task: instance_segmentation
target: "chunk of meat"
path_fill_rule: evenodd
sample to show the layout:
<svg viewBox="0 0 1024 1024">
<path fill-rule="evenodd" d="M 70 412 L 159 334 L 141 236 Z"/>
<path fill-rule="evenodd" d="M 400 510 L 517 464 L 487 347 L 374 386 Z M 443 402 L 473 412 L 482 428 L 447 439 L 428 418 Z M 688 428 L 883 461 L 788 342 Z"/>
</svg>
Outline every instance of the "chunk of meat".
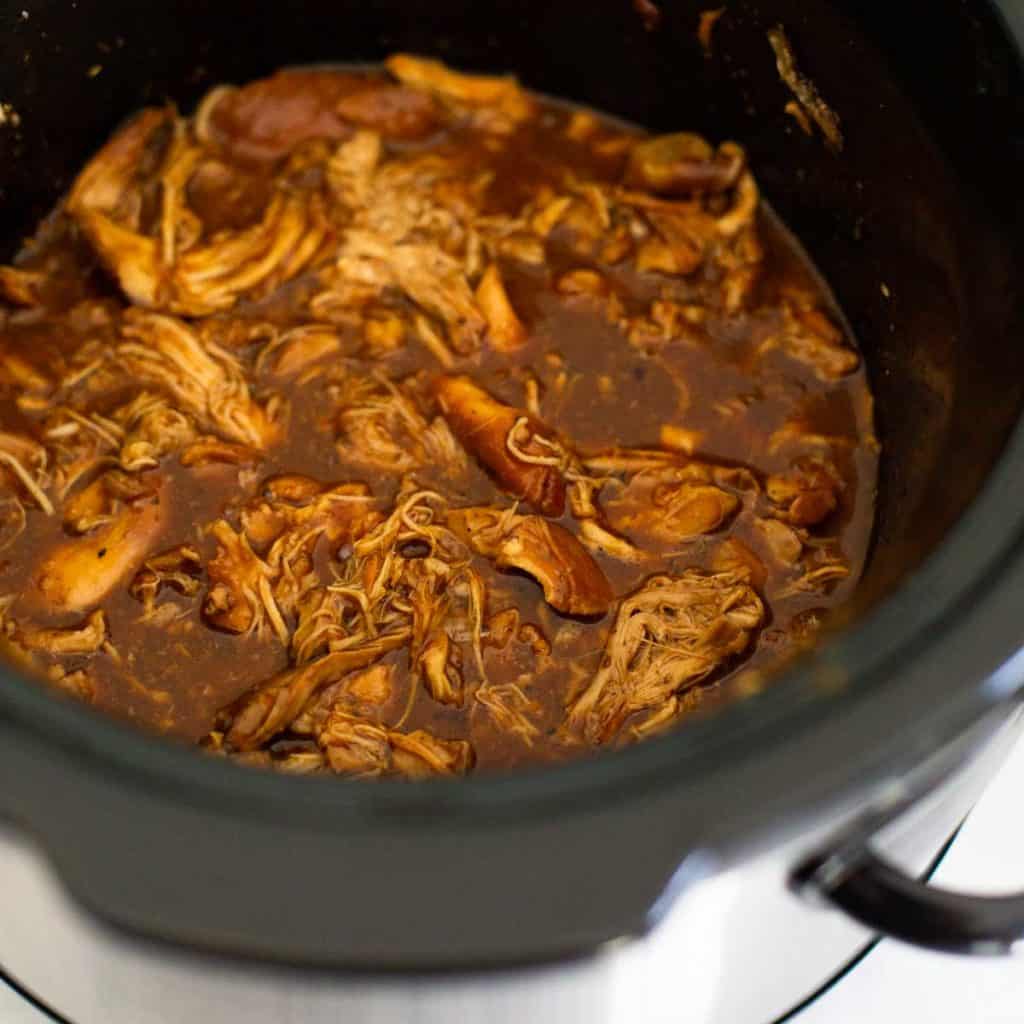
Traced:
<svg viewBox="0 0 1024 1024">
<path fill-rule="evenodd" d="M 322 730 L 329 714 L 336 707 L 363 718 L 378 720 L 385 707 L 394 698 L 396 691 L 395 682 L 396 666 L 388 662 L 353 672 L 319 690 L 305 706 L 302 712 L 290 723 L 289 732 L 301 736 L 315 736 Z"/>
<path fill-rule="evenodd" d="M 411 779 L 465 774 L 473 762 L 472 748 L 467 741 L 441 739 L 421 729 L 406 734 L 360 719 L 337 707 L 331 713 L 318 738 L 335 773 L 363 778 L 394 774 Z"/>
<path fill-rule="evenodd" d="M 187 203 L 187 183 L 201 156 L 201 150 L 187 142 L 184 126 L 169 110 L 147 110 L 121 129 L 84 169 L 71 190 L 66 207 L 127 296 L 139 305 L 194 317 L 232 307 L 240 295 L 290 279 L 308 265 L 329 233 L 321 196 L 313 190 L 274 191 L 256 224 L 219 232 L 204 241 L 202 223 Z M 157 238 L 148 234 L 141 215 L 145 205 L 145 184 L 159 181 L 162 195 Z"/>
<path fill-rule="evenodd" d="M 506 353 L 515 352 L 527 342 L 527 331 L 513 308 L 504 285 L 500 271 L 496 264 L 491 264 L 482 276 L 476 291 L 476 301 L 488 325 L 488 339 L 492 348 L 499 352 Z"/>
<path fill-rule="evenodd" d="M 395 669 L 393 665 L 375 665 L 367 669 L 352 674 L 346 681 L 346 690 L 355 700 L 374 705 L 384 705 L 392 695 L 394 684 Z"/>
<path fill-rule="evenodd" d="M 676 133 L 637 141 L 631 148 L 624 176 L 624 184 L 628 187 L 644 189 L 659 195 L 674 196 L 690 196 L 696 194 L 719 194 L 735 187 L 746 165 L 746 155 L 740 147 L 732 143 L 723 143 L 717 151 L 702 137 L 689 133 Z"/>
<path fill-rule="evenodd" d="M 273 340 L 260 354 L 259 365 L 266 365 L 274 376 L 287 378 L 296 376 L 315 364 L 340 353 L 342 346 L 337 332 L 319 325 L 308 325 L 291 329 Z"/>
<path fill-rule="evenodd" d="M 474 762 L 474 755 L 470 742 L 463 740 L 443 740 L 424 730 L 415 730 L 409 733 L 389 731 L 389 741 L 392 747 L 393 766 L 397 772 L 409 779 L 418 779 L 436 776 L 465 775 Z"/>
<path fill-rule="evenodd" d="M 621 495 L 608 503 L 609 518 L 617 529 L 633 534 L 639 534 L 661 545 L 671 545 L 713 532 L 724 526 L 740 508 L 739 497 L 713 483 L 713 471 L 702 463 L 691 463 L 687 465 L 639 472 L 630 481 Z"/>
<path fill-rule="evenodd" d="M 263 293 L 293 278 L 308 266 L 329 236 L 330 228 L 325 216 L 322 196 L 310 190 L 282 191 L 273 194 L 258 223 L 238 230 L 221 232 L 208 242 L 191 248 L 177 259 L 165 289 L 167 294 L 144 304 L 191 316 L 207 314 L 232 308 L 239 298 L 250 293 Z"/>
<path fill-rule="evenodd" d="M 767 569 L 763 561 L 745 544 L 736 538 L 729 537 L 720 544 L 711 560 L 710 567 L 715 573 L 728 573 L 740 580 L 745 580 L 758 590 L 763 590 L 767 577 Z"/>
<path fill-rule="evenodd" d="M 762 343 L 760 351 L 764 353 L 778 348 L 792 359 L 804 364 L 818 377 L 827 382 L 836 381 L 856 370 L 860 363 L 859 355 L 845 344 L 843 333 L 824 313 L 814 308 L 807 308 L 795 302 L 787 302 L 783 309 L 783 320 L 780 328 Z"/>
<path fill-rule="evenodd" d="M 766 546 L 775 562 L 786 567 L 792 567 L 797 564 L 803 551 L 803 543 L 799 535 L 793 528 L 780 520 L 767 518 L 757 518 L 755 522 L 755 526 L 763 538 Z"/>
<path fill-rule="evenodd" d="M 468 468 L 466 457 L 445 420 L 439 417 L 429 419 L 411 382 L 400 382 L 352 376 L 344 379 L 339 389 L 337 422 L 337 451 L 342 463 L 392 474 L 402 474 L 428 467 L 450 478 L 459 478 Z"/>
<path fill-rule="evenodd" d="M 198 551 L 186 545 L 180 545 L 146 559 L 143 567 L 134 577 L 129 587 L 129 593 L 144 606 L 144 618 L 151 618 L 156 610 L 157 597 L 166 586 L 187 597 L 196 597 L 201 587 L 200 578 L 202 570 L 202 561 Z"/>
<path fill-rule="evenodd" d="M 110 523 L 83 537 L 58 544 L 42 561 L 34 576 L 34 588 L 51 609 L 67 612 L 86 611 L 95 606 L 120 583 L 138 570 L 164 528 L 166 517 L 164 502 L 167 493 L 162 489 L 155 494 L 125 506 Z"/>
<path fill-rule="evenodd" d="M 135 502 L 141 499 L 153 497 L 159 487 L 156 481 L 125 473 L 117 469 L 108 471 L 64 502 L 64 525 L 71 532 L 83 534 L 112 521 L 117 517 L 125 503 Z"/>
<path fill-rule="evenodd" d="M 185 448 L 195 440 L 197 432 L 194 421 L 188 415 L 177 409 L 164 398 L 143 391 L 126 405 L 115 411 L 114 417 L 125 432 L 120 442 L 119 460 L 122 468 L 133 473 L 158 466 L 162 458 Z"/>
<path fill-rule="evenodd" d="M 237 702 L 225 715 L 231 721 L 226 736 L 227 743 L 237 750 L 244 751 L 256 749 L 290 724 L 319 689 L 355 670 L 366 667 L 407 642 L 408 632 L 382 636 L 349 650 L 331 652 L 308 664 L 285 671 L 256 687 Z"/>
<path fill-rule="evenodd" d="M 143 111 L 122 127 L 92 159 L 78 176 L 68 196 L 67 209 L 79 224 L 100 258 L 117 279 L 125 294 L 145 305 L 155 305 L 161 284 L 160 248 L 157 240 L 140 233 L 139 214 L 141 207 L 138 176 L 146 157 L 167 144 L 174 116 L 169 110 L 152 108 Z"/>
<path fill-rule="evenodd" d="M 40 290 L 45 280 L 45 275 L 40 272 L 27 270 L 11 266 L 0 265 L 0 296 L 10 302 L 20 306 L 29 307 L 38 306 L 41 302 Z"/>
<path fill-rule="evenodd" d="M 289 531 L 300 535 L 293 539 L 304 544 L 323 535 L 332 554 L 343 544 L 350 544 L 368 532 L 384 518 L 375 507 L 375 500 L 369 487 L 359 481 L 327 485 L 295 473 L 268 478 L 262 485 L 263 496 L 248 503 L 242 510 L 240 516 L 246 536 L 262 551 L 270 548 L 269 561 L 274 565 L 281 555 L 283 546 L 279 543 Z"/>
<path fill-rule="evenodd" d="M 280 424 L 252 399 L 241 365 L 227 352 L 205 347 L 186 323 L 171 317 L 129 309 L 124 316 L 123 333 L 126 339 L 116 350 L 126 369 L 139 382 L 164 389 L 183 407 L 224 438 L 262 450 L 274 443 L 280 435 Z"/>
<path fill-rule="evenodd" d="M 377 777 L 388 773 L 392 764 L 392 751 L 387 728 L 359 718 L 339 708 L 334 708 L 330 713 L 318 739 L 324 749 L 330 766 L 334 772 L 358 778 Z"/>
<path fill-rule="evenodd" d="M 61 628 L 47 628 L 24 625 L 17 626 L 11 634 L 12 640 L 28 651 L 60 656 L 92 654 L 101 649 L 107 642 L 107 625 L 104 612 L 98 608 L 90 614 L 84 624 L 75 627 Z"/>
<path fill-rule="evenodd" d="M 529 697 L 516 682 L 501 684 L 486 684 L 477 688 L 474 694 L 474 700 L 485 709 L 494 725 L 503 732 L 515 736 L 528 747 L 532 747 L 541 730 L 536 723 L 542 711 L 541 706 Z"/>
<path fill-rule="evenodd" d="M 278 160 L 304 141 L 317 138 L 342 139 L 351 134 L 354 124 L 396 139 L 419 139 L 437 128 L 440 112 L 429 96 L 420 91 L 360 76 L 331 71 L 305 71 L 285 70 L 236 90 L 219 91 L 206 115 L 210 135 L 231 157 L 262 163 Z"/>
<path fill-rule="evenodd" d="M 453 664 L 452 659 L 456 651 L 447 632 L 441 625 L 436 625 L 429 632 L 424 642 L 414 654 L 414 662 L 418 669 L 431 696 L 440 703 L 449 705 L 462 706 L 463 681 L 457 665 Z"/>
<path fill-rule="evenodd" d="M 514 121 L 524 120 L 533 113 L 533 103 L 514 78 L 466 74 L 452 70 L 439 61 L 397 53 L 385 61 L 386 67 L 403 84 L 432 93 L 443 99 L 473 107 L 493 107 Z"/>
<path fill-rule="evenodd" d="M 248 466 L 261 462 L 262 454 L 249 446 L 227 441 L 214 437 L 201 437 L 186 447 L 182 452 L 179 460 L 182 466 L 189 468 L 200 468 L 212 465 Z"/>
<path fill-rule="evenodd" d="M 753 634 L 764 620 L 764 607 L 751 586 L 729 573 L 706 574 L 698 570 L 687 570 L 678 576 L 656 576 L 622 602 L 599 669 L 586 689 L 569 708 L 569 727 L 581 729 L 589 743 L 605 743 L 614 737 L 631 714 L 656 707 L 706 679 L 748 648 Z"/>
<path fill-rule="evenodd" d="M 355 89 L 340 99 L 335 108 L 338 114 L 347 121 L 393 139 L 412 140 L 423 138 L 440 127 L 442 113 L 432 97 L 417 89 L 381 82 L 373 82 Z"/>
<path fill-rule="evenodd" d="M 467 376 L 440 376 L 435 383 L 434 391 L 443 415 L 460 443 L 479 461 L 502 489 L 514 496 L 529 502 L 545 515 L 555 517 L 563 513 L 565 498 L 565 484 L 561 470 L 565 457 L 564 450 L 552 431 L 526 412 L 500 403 Z"/>
<path fill-rule="evenodd" d="M 486 325 L 468 282 L 463 263 L 432 241 L 392 241 L 382 234 L 361 228 L 351 228 L 345 234 L 336 265 L 340 276 L 369 288 L 374 295 L 381 295 L 386 289 L 397 287 L 414 303 L 446 324 L 450 339 L 458 351 L 468 355 L 476 350 Z"/>
<path fill-rule="evenodd" d="M 243 634 L 252 632 L 261 633 L 269 622 L 287 643 L 288 634 L 272 592 L 272 581 L 275 575 L 270 566 L 253 552 L 245 535 L 236 533 L 226 521 L 218 520 L 210 530 L 218 543 L 217 553 L 206 568 L 210 583 L 203 607 L 203 616 L 211 625 L 232 633 Z"/>
<path fill-rule="evenodd" d="M 538 516 L 521 516 L 488 508 L 454 509 L 449 515 L 449 524 L 479 553 L 493 560 L 496 568 L 520 570 L 533 577 L 542 587 L 546 601 L 557 610 L 566 614 L 586 616 L 604 615 L 615 596 L 602 570 L 573 534 L 561 526 Z"/>
<path fill-rule="evenodd" d="M 240 89 L 219 90 L 210 109 L 204 112 L 211 140 L 219 144 L 230 158 L 254 162 L 270 162 L 280 159 L 302 142 L 314 138 L 340 139 L 350 135 L 352 127 L 337 110 L 338 104 L 357 85 L 350 76 L 328 71 L 281 71 L 267 78 L 252 82 Z"/>
<path fill-rule="evenodd" d="M 838 493 L 842 484 L 837 476 L 826 464 L 811 458 L 799 459 L 787 473 L 769 476 L 765 483 L 765 492 L 768 498 L 777 508 L 776 515 L 795 526 L 806 527 L 818 525 L 830 516 L 838 506 Z"/>
<path fill-rule="evenodd" d="M 36 441 L 23 435 L 6 431 L 0 431 L 0 475 L 0 479 L 6 486 L 13 484 L 24 491 L 41 510 L 51 516 L 55 510 L 45 488 L 49 481 L 46 468 L 48 458 L 46 449 Z"/>
</svg>

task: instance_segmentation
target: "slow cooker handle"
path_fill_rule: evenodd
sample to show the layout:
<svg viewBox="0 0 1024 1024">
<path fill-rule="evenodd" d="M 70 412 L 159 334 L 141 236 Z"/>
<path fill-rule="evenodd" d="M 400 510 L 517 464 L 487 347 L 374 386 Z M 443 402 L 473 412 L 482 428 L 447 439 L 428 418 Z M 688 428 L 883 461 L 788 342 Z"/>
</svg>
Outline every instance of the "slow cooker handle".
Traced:
<svg viewBox="0 0 1024 1024">
<path fill-rule="evenodd" d="M 972 896 L 929 885 L 905 874 L 865 847 L 819 857 L 803 866 L 794 878 L 795 886 L 804 891 L 809 891 L 877 933 L 932 950 L 980 955 L 999 955 L 1013 952 L 1015 944 L 1024 940 L 1024 893 L 997 897 Z"/>
</svg>

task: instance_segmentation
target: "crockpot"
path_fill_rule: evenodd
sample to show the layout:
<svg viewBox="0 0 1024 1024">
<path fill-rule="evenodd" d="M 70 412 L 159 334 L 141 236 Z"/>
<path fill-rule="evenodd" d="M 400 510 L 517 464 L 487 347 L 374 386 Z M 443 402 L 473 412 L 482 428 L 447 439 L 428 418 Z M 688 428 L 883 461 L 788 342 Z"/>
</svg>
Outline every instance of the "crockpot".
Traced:
<svg viewBox="0 0 1024 1024">
<path fill-rule="evenodd" d="M 0 685 L 0 966 L 16 985 L 75 1024 L 371 1020 L 584 1020 L 766 1022 L 793 1008 L 879 932 L 951 951 L 1007 951 L 1024 932 L 1024 897 L 985 899 L 933 890 L 921 879 L 1019 730 L 1015 707 L 1024 677 L 1024 432 L 1019 424 L 1024 396 L 1024 82 L 1020 53 L 1024 16 L 1017 1 L 730 0 L 706 56 L 695 33 L 703 2 L 665 0 L 657 24 L 626 0 L 372 0 L 289 3 L 98 0 L 22 0 L 0 6 L 0 233 L 8 259 L 92 151 L 135 108 L 172 99 L 187 110 L 214 82 L 250 80 L 285 65 L 375 62 L 395 50 L 431 54 L 467 70 L 514 71 L 530 88 L 572 99 L 659 131 L 687 129 L 744 142 L 767 197 L 828 277 L 859 338 L 872 377 L 883 456 L 874 547 L 859 595 L 822 644 L 761 692 L 641 746 L 555 768 L 418 785 L 279 777 L 205 757 L 101 718 L 3 670 Z M 841 118 L 846 147 L 837 154 L 796 126 L 766 33 L 784 25 L 802 68 Z"/>
</svg>

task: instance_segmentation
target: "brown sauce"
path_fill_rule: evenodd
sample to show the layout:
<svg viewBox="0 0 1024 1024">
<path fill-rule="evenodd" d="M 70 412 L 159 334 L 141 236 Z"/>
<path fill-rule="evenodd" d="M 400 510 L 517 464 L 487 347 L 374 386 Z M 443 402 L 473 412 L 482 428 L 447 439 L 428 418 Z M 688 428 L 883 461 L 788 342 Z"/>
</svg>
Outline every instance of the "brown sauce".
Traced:
<svg viewBox="0 0 1024 1024">
<path fill-rule="evenodd" d="M 762 202 L 741 147 L 680 135 L 654 139 L 601 115 L 530 95 L 512 80 L 464 76 L 429 61 L 396 56 L 386 72 L 286 72 L 240 89 L 216 89 L 189 120 L 168 109 L 143 111 L 106 144 L 0 283 L 0 589 L 6 657 L 94 707 L 227 756 L 288 771 L 412 777 L 505 769 L 637 741 L 711 705 L 738 672 L 759 679 L 812 640 L 825 614 L 848 598 L 860 575 L 872 529 L 877 460 L 868 380 L 838 308 L 801 248 Z"/>
</svg>

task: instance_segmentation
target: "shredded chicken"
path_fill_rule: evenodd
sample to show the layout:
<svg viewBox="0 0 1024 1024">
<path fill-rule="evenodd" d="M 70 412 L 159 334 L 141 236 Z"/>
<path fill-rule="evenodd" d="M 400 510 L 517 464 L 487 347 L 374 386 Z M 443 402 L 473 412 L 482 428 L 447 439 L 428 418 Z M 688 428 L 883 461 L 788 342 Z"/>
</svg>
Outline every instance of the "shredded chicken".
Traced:
<svg viewBox="0 0 1024 1024">
<path fill-rule="evenodd" d="M 440 739 L 423 730 L 404 733 L 376 725 L 348 714 L 342 710 L 336 709 L 331 712 L 318 739 L 334 772 L 355 777 L 373 777 L 390 774 L 419 779 L 435 776 L 464 775 L 473 763 L 472 749 L 467 741 Z"/>
<path fill-rule="evenodd" d="M 583 747 L 638 740 L 674 726 L 735 670 L 735 692 L 764 684 L 766 671 L 807 642 L 825 612 L 848 595 L 864 561 L 877 449 L 865 376 L 842 318 L 762 201 L 747 152 L 735 142 L 678 131 L 658 136 L 529 93 L 512 77 L 461 73 L 431 59 L 398 53 L 380 70 L 295 69 L 209 91 L 190 118 L 169 105 L 137 114 L 82 168 L 65 199 L 0 274 L 0 654 L 55 689 L 241 764 L 294 774 L 421 779 L 559 760 Z M 780 72 L 797 83 L 801 117 L 814 113 L 780 32 Z M 718 10 L 701 14 L 699 36 L 708 52 Z"/>
<path fill-rule="evenodd" d="M 346 375 L 338 386 L 337 449 L 341 461 L 356 467 L 399 474 L 430 467 L 453 479 L 463 475 L 467 466 L 466 458 L 445 420 L 439 417 L 429 418 L 411 382 L 392 382 L 383 378 L 354 377 Z"/>
<path fill-rule="evenodd" d="M 781 349 L 789 357 L 804 364 L 820 378 L 827 381 L 837 380 L 857 369 L 860 361 L 856 352 L 845 345 L 842 334 L 826 315 L 816 308 L 804 308 L 792 302 L 787 302 L 783 307 L 783 322 L 778 332 L 770 336 L 761 346 L 761 352 L 768 352 L 774 349 Z"/>
<path fill-rule="evenodd" d="M 600 667 L 587 688 L 571 706 L 568 721 L 573 728 L 581 728 L 589 743 L 605 743 L 614 737 L 631 714 L 659 706 L 677 694 L 701 682 L 748 648 L 753 632 L 763 623 L 764 607 L 752 588 L 730 573 L 709 574 L 690 569 L 677 577 L 663 576 L 653 577 L 644 587 L 622 602 Z"/>
<path fill-rule="evenodd" d="M 129 310 L 125 315 L 124 341 L 116 350 L 129 373 L 144 384 L 165 389 L 182 406 L 207 426 L 227 439 L 263 449 L 273 444 L 280 435 L 280 425 L 265 408 L 253 401 L 241 367 L 229 353 L 202 344 L 196 334 L 183 322 L 170 317 Z"/>
<path fill-rule="evenodd" d="M 253 750 L 285 728 L 294 719 L 317 690 L 354 670 L 368 665 L 404 644 L 409 637 L 404 632 L 379 637 L 350 650 L 331 652 L 306 665 L 288 670 L 260 685 L 241 699 L 230 714 L 230 726 L 226 734 L 227 742 L 237 750 Z"/>
<path fill-rule="evenodd" d="M 201 158 L 201 151 L 183 139 L 183 124 L 168 110 L 148 110 L 129 123 L 97 154 L 75 182 L 67 206 L 128 297 L 142 306 L 195 317 L 231 308 L 240 296 L 288 280 L 307 267 L 329 236 L 322 196 L 307 190 L 280 191 L 270 199 L 259 222 L 233 232 L 220 232 L 204 244 L 197 216 L 187 207 L 185 186 Z M 170 135 L 170 142 L 164 144 L 164 167 L 157 177 L 163 192 L 160 233 L 155 238 L 141 231 L 142 184 L 138 179 L 139 165 Z"/>
<path fill-rule="evenodd" d="M 537 702 L 530 699 L 517 683 L 507 683 L 499 685 L 485 685 L 477 688 L 473 697 L 488 713 L 500 729 L 517 736 L 526 746 L 530 747 L 541 732 L 535 721 L 541 710 Z"/>
</svg>

